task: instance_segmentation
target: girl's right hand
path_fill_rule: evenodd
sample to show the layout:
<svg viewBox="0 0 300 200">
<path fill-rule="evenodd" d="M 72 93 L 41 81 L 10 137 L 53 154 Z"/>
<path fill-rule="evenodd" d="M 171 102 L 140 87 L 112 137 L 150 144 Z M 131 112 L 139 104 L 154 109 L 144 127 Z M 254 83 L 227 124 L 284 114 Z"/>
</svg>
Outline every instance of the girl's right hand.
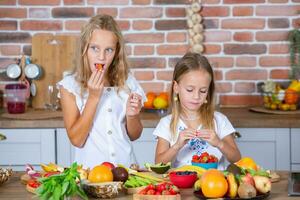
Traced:
<svg viewBox="0 0 300 200">
<path fill-rule="evenodd" d="M 88 81 L 87 85 L 89 94 L 89 99 L 90 97 L 92 98 L 99 99 L 101 95 L 104 88 L 104 77 L 105 71 L 103 70 L 94 70 L 92 73 L 92 74 Z"/>
<path fill-rule="evenodd" d="M 181 148 L 191 139 L 195 138 L 196 136 L 196 131 L 193 129 L 187 128 L 189 129 L 182 130 L 184 131 L 179 132 L 179 135 L 177 140 L 176 145 Z"/>
</svg>

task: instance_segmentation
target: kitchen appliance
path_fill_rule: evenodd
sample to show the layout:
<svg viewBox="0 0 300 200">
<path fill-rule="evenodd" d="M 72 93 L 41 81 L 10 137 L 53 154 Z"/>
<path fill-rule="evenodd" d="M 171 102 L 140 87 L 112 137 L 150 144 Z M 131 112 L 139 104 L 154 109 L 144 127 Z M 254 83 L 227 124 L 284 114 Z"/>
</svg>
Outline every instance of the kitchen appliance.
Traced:
<svg viewBox="0 0 300 200">
<path fill-rule="evenodd" d="M 26 85 L 21 83 L 18 83 L 14 84 L 7 84 L 5 87 L 5 95 L 4 93 L 6 103 L 7 105 L 7 111 L 12 114 L 24 113 L 26 109 L 26 99 L 28 91 L 28 89 Z"/>
<path fill-rule="evenodd" d="M 288 182 L 288 195 L 291 196 L 300 196 L 300 172 L 290 172 Z"/>
</svg>

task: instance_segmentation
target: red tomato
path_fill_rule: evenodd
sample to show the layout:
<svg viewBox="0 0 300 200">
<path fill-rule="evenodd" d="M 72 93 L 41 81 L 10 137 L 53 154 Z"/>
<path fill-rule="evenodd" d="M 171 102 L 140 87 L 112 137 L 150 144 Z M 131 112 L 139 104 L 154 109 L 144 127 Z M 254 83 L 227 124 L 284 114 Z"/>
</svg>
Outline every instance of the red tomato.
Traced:
<svg viewBox="0 0 300 200">
<path fill-rule="evenodd" d="M 37 188 L 42 184 L 36 180 L 32 179 L 30 179 L 27 183 L 27 185 L 33 188 Z"/>
</svg>

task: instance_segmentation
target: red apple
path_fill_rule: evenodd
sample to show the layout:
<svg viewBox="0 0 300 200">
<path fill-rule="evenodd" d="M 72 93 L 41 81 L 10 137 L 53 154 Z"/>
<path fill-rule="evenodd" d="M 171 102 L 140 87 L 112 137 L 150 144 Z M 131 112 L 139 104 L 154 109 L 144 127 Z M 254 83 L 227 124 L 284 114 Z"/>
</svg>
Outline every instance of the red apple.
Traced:
<svg viewBox="0 0 300 200">
<path fill-rule="evenodd" d="M 111 169 L 111 170 L 115 168 L 114 164 L 113 164 L 109 162 L 104 162 L 100 165 L 108 166 L 107 167 Z"/>
<path fill-rule="evenodd" d="M 264 194 L 270 191 L 271 189 L 271 182 L 269 178 L 264 176 L 255 175 L 253 178 L 255 183 L 255 187 L 260 193 Z"/>
<path fill-rule="evenodd" d="M 255 186 L 255 183 L 253 178 L 250 173 L 247 173 L 247 174 L 241 177 L 241 183 L 245 183 L 249 184 L 253 186 Z"/>
</svg>

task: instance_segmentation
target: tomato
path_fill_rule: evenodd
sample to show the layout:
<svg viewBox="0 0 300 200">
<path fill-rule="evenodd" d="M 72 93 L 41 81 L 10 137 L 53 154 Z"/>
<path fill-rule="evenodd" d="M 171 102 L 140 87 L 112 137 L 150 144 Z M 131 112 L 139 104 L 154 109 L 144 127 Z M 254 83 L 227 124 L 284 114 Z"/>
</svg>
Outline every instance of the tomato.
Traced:
<svg viewBox="0 0 300 200">
<path fill-rule="evenodd" d="M 37 188 L 42 184 L 36 180 L 32 179 L 30 179 L 27 183 L 27 185 L 33 188 Z"/>
</svg>

